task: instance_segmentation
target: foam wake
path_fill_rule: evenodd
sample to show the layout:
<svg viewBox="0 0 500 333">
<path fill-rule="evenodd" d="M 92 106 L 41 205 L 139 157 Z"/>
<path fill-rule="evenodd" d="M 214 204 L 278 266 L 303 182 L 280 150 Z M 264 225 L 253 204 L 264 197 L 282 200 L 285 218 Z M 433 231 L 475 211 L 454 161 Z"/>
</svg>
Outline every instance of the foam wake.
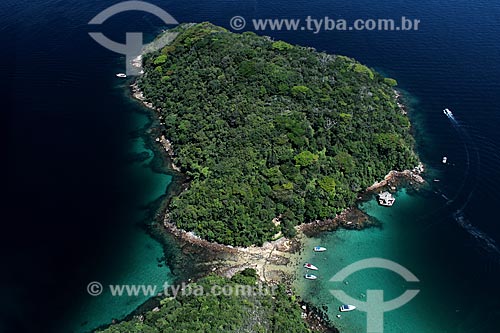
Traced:
<svg viewBox="0 0 500 333">
<path fill-rule="evenodd" d="M 455 206 L 458 206 L 453 214 L 453 217 L 459 226 L 474 238 L 478 246 L 497 257 L 500 263 L 500 250 L 497 245 L 495 240 L 475 226 L 471 224 L 469 220 L 465 216 L 464 211 L 472 197 L 477 185 L 474 174 L 477 176 L 480 172 L 480 166 L 481 164 L 479 152 L 475 143 L 465 127 L 460 124 L 449 109 L 445 109 L 443 113 L 447 116 L 463 144 L 466 156 L 466 167 L 462 182 L 457 193 L 454 198 L 448 201 L 448 205 L 454 203 Z M 466 187 L 469 188 L 467 196 L 463 200 L 458 200 L 461 196 Z M 471 155 L 476 159 L 471 160 L 470 150 L 476 154 Z M 475 172 L 471 172 L 471 164 L 475 167 Z"/>
<path fill-rule="evenodd" d="M 453 215 L 454 218 L 458 225 L 459 225 L 473 237 L 481 247 L 489 252 L 500 256 L 500 250 L 497 245 L 494 239 L 493 239 L 485 233 L 476 227 L 471 224 L 465 216 L 462 210 L 457 210 Z"/>
<path fill-rule="evenodd" d="M 478 175 L 480 171 L 480 159 L 479 152 L 475 143 L 469 134 L 466 128 L 463 127 L 457 120 L 449 109 L 445 109 L 444 113 L 450 121 L 464 147 L 465 155 L 465 166 L 466 166 L 462 180 L 457 192 L 453 198 L 448 202 L 451 203 L 456 202 L 460 195 L 465 191 L 466 185 L 472 186 L 470 190 L 467 191 L 469 194 L 464 202 L 458 203 L 459 207 L 457 210 L 463 211 L 468 204 L 477 186 L 477 182 L 475 181 L 475 177 L 471 172 L 471 166 L 472 163 L 476 170 L 475 175 Z M 472 156 L 476 159 L 471 163 L 471 150 L 476 153 Z"/>
</svg>

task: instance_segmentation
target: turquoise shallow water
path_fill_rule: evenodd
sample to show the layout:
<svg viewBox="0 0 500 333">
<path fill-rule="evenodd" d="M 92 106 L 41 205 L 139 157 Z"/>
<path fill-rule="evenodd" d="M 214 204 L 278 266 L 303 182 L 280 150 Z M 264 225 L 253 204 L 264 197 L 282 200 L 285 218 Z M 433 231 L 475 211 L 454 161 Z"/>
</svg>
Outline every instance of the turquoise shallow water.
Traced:
<svg viewBox="0 0 500 333">
<path fill-rule="evenodd" d="M 343 302 L 332 296 L 328 290 L 337 289 L 343 290 L 352 297 L 364 301 L 368 290 L 384 290 L 384 302 L 397 297 L 408 289 L 420 289 L 419 295 L 401 308 L 385 313 L 384 322 L 384 332 L 424 332 L 428 333 L 449 332 L 481 332 L 481 325 L 487 325 L 486 320 L 494 315 L 494 307 L 488 309 L 490 304 L 485 303 L 485 312 L 470 310 L 471 305 L 479 299 L 484 300 L 492 297 L 487 297 L 479 290 L 476 299 L 468 297 L 463 290 L 482 287 L 469 284 L 468 277 L 461 276 L 458 268 L 455 274 L 449 274 L 450 266 L 456 265 L 455 259 L 447 260 L 449 253 L 457 250 L 441 244 L 442 233 L 455 234 L 455 226 L 444 219 L 442 202 L 437 195 L 427 191 L 415 194 L 402 188 L 396 195 L 397 202 L 392 208 L 381 207 L 373 200 L 361 204 L 360 208 L 381 224 L 380 228 L 376 227 L 359 231 L 340 230 L 323 234 L 316 238 L 306 239 L 306 251 L 303 255 L 303 262 L 308 261 L 319 267 L 318 280 L 310 281 L 303 278 L 304 271 L 297 272 L 296 289 L 304 299 L 320 307 L 327 306 L 329 316 L 341 332 L 367 332 L 366 313 L 359 311 L 342 313 L 340 318 L 335 317 L 339 314 L 338 308 Z M 343 268 L 359 260 L 377 257 L 386 259 L 396 262 L 410 270 L 421 281 L 417 283 L 407 282 L 395 273 L 379 268 L 362 270 L 352 274 L 343 283 L 329 282 L 330 278 Z M 326 253 L 313 253 L 312 248 L 317 245 L 328 247 Z M 462 266 L 471 267 L 465 258 Z M 454 254 L 460 259 L 460 251 Z"/>
<path fill-rule="evenodd" d="M 73 332 L 88 332 L 102 325 L 107 325 L 114 319 L 122 319 L 133 311 L 151 297 L 151 295 L 123 296 L 113 296 L 108 286 L 121 284 L 140 285 L 151 285 L 157 287 L 156 294 L 162 291 L 164 283 L 173 281 L 172 273 L 164 261 L 164 249 L 162 245 L 148 234 L 146 227 L 151 221 L 152 212 L 157 208 L 154 203 L 165 194 L 172 179 L 170 175 L 155 172 L 151 166 L 155 153 L 146 144 L 145 130 L 150 127 L 150 120 L 146 113 L 137 112 L 142 109 L 135 101 L 131 101 L 131 110 L 125 110 L 126 116 L 130 118 L 128 145 L 129 149 L 126 153 L 124 159 L 146 153 L 150 156 L 146 159 L 124 163 L 120 171 L 120 178 L 128 180 L 118 185 L 117 192 L 126 193 L 128 198 L 123 204 L 128 205 L 127 214 L 123 219 L 120 229 L 116 231 L 116 237 L 110 240 L 110 251 L 113 255 L 109 257 L 94 279 L 104 286 L 103 294 L 95 297 L 87 294 L 75 309 L 74 314 L 68 321 L 67 328 Z"/>
</svg>

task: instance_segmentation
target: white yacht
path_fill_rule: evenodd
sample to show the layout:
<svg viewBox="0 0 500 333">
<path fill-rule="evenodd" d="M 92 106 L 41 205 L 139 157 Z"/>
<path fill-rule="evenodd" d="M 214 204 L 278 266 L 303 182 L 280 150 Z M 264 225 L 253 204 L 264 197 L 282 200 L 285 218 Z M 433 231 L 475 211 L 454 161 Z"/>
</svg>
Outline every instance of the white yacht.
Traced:
<svg viewBox="0 0 500 333">
<path fill-rule="evenodd" d="M 326 248 L 320 246 L 316 246 L 315 248 L 314 246 L 314 252 L 325 252 L 326 250 Z"/>
<path fill-rule="evenodd" d="M 305 274 L 304 277 L 305 279 L 312 280 L 316 280 L 317 278 L 318 277 L 312 274 Z"/>
<path fill-rule="evenodd" d="M 122 73 L 118 73 L 117 72 L 116 77 L 122 78 L 126 78 L 128 76 L 126 74 Z"/>
</svg>

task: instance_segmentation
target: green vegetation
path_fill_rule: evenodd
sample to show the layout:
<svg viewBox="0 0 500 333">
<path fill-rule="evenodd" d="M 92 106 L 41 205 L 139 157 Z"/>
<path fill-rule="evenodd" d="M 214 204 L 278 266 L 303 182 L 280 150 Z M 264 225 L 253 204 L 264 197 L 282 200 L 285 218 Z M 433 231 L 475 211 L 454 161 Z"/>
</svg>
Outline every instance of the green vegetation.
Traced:
<svg viewBox="0 0 500 333">
<path fill-rule="evenodd" d="M 159 65 L 165 63 L 167 59 L 167 55 L 163 54 L 161 55 L 160 55 L 152 62 L 156 65 Z"/>
<path fill-rule="evenodd" d="M 273 48 L 277 49 L 281 51 L 287 50 L 292 48 L 294 47 L 290 44 L 283 41 L 277 41 L 272 44 Z"/>
<path fill-rule="evenodd" d="M 367 75 L 370 79 L 374 79 L 374 73 L 367 67 L 358 63 L 357 62 L 354 66 L 354 71 L 358 73 L 363 73 Z"/>
<path fill-rule="evenodd" d="M 386 78 L 385 77 L 384 82 L 390 86 L 395 86 L 397 85 L 397 81 L 394 79 L 390 78 Z"/>
<path fill-rule="evenodd" d="M 267 289 L 269 293 L 257 291 L 254 295 L 241 296 L 237 294 L 236 290 L 247 290 L 240 287 L 246 285 L 254 287 L 256 279 L 254 270 L 246 270 L 234 276 L 231 280 L 215 276 L 209 276 L 189 285 L 192 291 L 198 290 L 211 291 L 213 286 L 220 286 L 216 291 L 228 288 L 235 291 L 233 295 L 227 296 L 222 295 L 218 296 L 210 292 L 201 293 L 194 292 L 190 295 L 182 295 L 178 294 L 176 298 L 167 298 L 162 300 L 158 311 L 150 311 L 141 316 L 137 316 L 130 320 L 115 324 L 99 332 L 102 333 L 156 333 L 183 332 L 187 333 L 200 332 L 208 333 L 233 332 L 247 332 L 304 333 L 311 332 L 301 317 L 301 309 L 294 297 L 287 294 L 283 286 L 278 286 L 273 293 L 271 288 Z"/>
<path fill-rule="evenodd" d="M 211 241 L 234 245 L 261 244 L 280 231 L 287 236 L 293 235 L 295 225 L 311 220 L 329 218 L 354 203 L 358 192 L 380 179 L 389 171 L 411 168 L 417 164 L 417 158 L 412 149 L 413 142 L 409 132 L 410 124 L 397 105 L 392 87 L 396 81 L 386 79 L 374 71 L 350 58 L 319 53 L 312 49 L 273 41 L 250 32 L 235 34 L 207 23 L 177 28 L 180 34 L 171 45 L 144 58 L 145 75 L 140 78 L 139 85 L 146 97 L 162 114 L 165 124 L 165 134 L 173 143 L 176 155 L 175 162 L 191 180 L 189 188 L 171 201 L 169 209 L 172 221 L 182 228 Z M 275 226 L 271 219 L 281 215 L 282 224 Z"/>
</svg>

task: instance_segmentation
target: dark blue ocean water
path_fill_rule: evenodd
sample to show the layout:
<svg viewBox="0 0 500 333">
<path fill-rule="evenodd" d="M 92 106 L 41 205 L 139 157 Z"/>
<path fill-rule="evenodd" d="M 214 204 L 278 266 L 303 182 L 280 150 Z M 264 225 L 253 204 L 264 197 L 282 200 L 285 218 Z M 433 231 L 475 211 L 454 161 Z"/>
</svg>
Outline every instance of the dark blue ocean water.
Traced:
<svg viewBox="0 0 500 333">
<path fill-rule="evenodd" d="M 1 55 L 2 127 L 4 191 L 1 252 L 4 258 L 1 277 L 0 332 L 65 331 L 61 323 L 75 317 L 90 300 L 84 289 L 89 281 L 129 275 L 126 268 L 115 263 L 138 253 L 131 244 L 142 243 L 145 234 L 140 226 L 147 210 L 136 205 L 138 201 L 146 205 L 163 193 L 168 183 L 166 176 L 152 173 L 147 164 L 134 168 L 127 156 L 136 143 L 138 105 L 127 99 L 124 82 L 115 80 L 114 73 L 124 70 L 124 58 L 99 46 L 88 35 L 88 21 L 103 9 L 119 1 L 5 0 L 0 4 Z M 459 317 L 450 319 L 449 332 L 494 332 L 499 323 L 499 258 L 493 246 L 500 241 L 500 229 L 495 211 L 500 183 L 498 133 L 500 122 L 500 67 L 497 60 L 500 55 L 500 4 L 495 0 L 411 1 L 396 0 L 310 1 L 156 1 L 150 1 L 161 6 L 180 22 L 209 21 L 228 28 L 231 17 L 241 15 L 249 21 L 254 18 L 304 18 L 309 15 L 315 18 L 399 18 L 404 16 L 421 20 L 420 31 L 404 32 L 349 32 L 267 31 L 263 34 L 323 51 L 351 56 L 397 80 L 407 96 L 421 157 L 429 168 L 429 179 L 440 178 L 431 190 L 421 194 L 429 204 L 419 202 L 422 230 L 414 236 L 423 253 L 417 266 L 427 266 L 436 274 L 429 274 L 440 286 L 445 280 L 451 295 L 470 306 Z M 110 19 L 101 30 L 112 39 L 123 42 L 126 31 L 141 31 L 152 37 L 163 28 L 161 21 L 146 13 L 125 13 Z M 110 309 L 109 318 L 119 317 L 135 307 L 122 305 L 115 313 Z M 92 327 L 93 320 L 87 312 L 74 322 Z M 445 107 L 453 109 L 457 124 L 451 121 L 440 111 Z M 441 157 L 448 156 L 449 164 L 442 165 Z M 122 171 L 132 165 L 132 172 Z M 432 279 L 424 285 L 433 286 Z"/>
</svg>

